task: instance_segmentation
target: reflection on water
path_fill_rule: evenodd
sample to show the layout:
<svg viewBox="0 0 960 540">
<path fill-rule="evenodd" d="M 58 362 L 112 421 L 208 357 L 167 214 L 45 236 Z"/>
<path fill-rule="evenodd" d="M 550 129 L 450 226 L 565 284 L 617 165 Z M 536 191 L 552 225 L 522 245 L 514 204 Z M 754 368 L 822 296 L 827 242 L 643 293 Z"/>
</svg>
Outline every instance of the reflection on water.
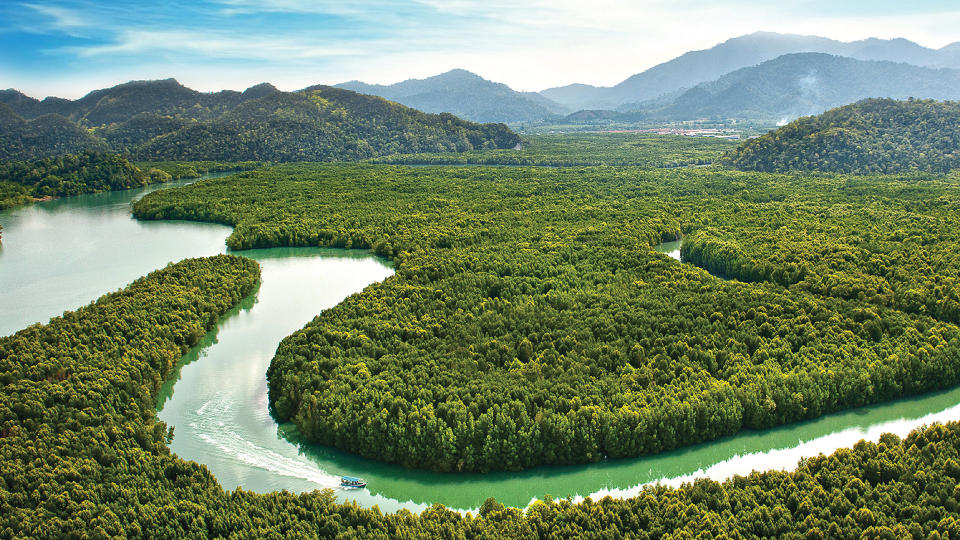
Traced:
<svg viewBox="0 0 960 540">
<path fill-rule="evenodd" d="M 107 293 L 123 287 L 133 280 L 167 264 L 184 258 L 214 255 L 225 251 L 224 241 L 231 228 L 219 225 L 170 221 L 139 222 L 131 217 L 130 202 L 156 189 L 192 183 L 195 179 L 131 190 L 57 199 L 0 212 L 3 248 L 0 255 L 0 335 L 7 335 L 36 322 L 44 322 L 68 309 L 76 309 Z"/>
<path fill-rule="evenodd" d="M 682 240 L 677 240 L 675 241 L 665 242 L 653 247 L 653 250 L 657 252 L 666 254 L 679 261 L 681 260 L 680 251 Z"/>
</svg>

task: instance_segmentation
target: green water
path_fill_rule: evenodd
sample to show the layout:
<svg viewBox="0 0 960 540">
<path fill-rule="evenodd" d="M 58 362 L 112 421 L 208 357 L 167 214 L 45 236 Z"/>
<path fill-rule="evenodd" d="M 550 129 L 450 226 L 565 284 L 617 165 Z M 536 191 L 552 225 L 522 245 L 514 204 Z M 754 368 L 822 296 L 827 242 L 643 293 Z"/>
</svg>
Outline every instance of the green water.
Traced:
<svg viewBox="0 0 960 540">
<path fill-rule="evenodd" d="M 0 335 L 8 335 L 32 323 L 44 322 L 68 309 L 74 309 L 90 302 L 103 294 L 123 287 L 134 279 L 166 265 L 170 261 L 226 252 L 224 241 L 231 228 L 219 225 L 182 222 L 139 222 L 130 215 L 130 203 L 147 193 L 164 187 L 184 185 L 197 180 L 185 180 L 140 189 L 64 198 L 25 206 L 0 212 L 0 225 L 3 229 L 0 255 Z"/>
<path fill-rule="evenodd" d="M 681 259 L 680 255 L 680 251 L 682 240 L 677 240 L 675 241 L 665 242 L 654 247 L 654 251 L 666 254 L 679 261 Z"/>
<path fill-rule="evenodd" d="M 960 389 L 864 408 L 762 432 L 746 432 L 730 438 L 655 456 L 570 467 L 545 467 L 517 473 L 469 474 L 440 474 L 415 471 L 363 459 L 329 448 L 300 443 L 292 425 L 278 425 L 268 413 L 265 373 L 278 341 L 350 294 L 392 275 L 388 263 L 364 253 L 338 250 L 281 248 L 240 252 L 262 264 L 262 286 L 227 315 L 181 362 L 159 397 L 158 417 L 174 427 L 173 449 L 179 456 L 205 464 L 228 490 L 239 487 L 260 492 L 281 489 L 297 492 L 332 487 L 339 498 L 390 511 L 401 508 L 417 511 L 437 502 L 461 510 L 476 510 L 488 496 L 520 508 L 540 497 L 630 496 L 652 481 L 673 485 L 702 476 L 720 479 L 754 470 L 793 469 L 800 458 L 851 446 L 862 438 L 876 440 L 884 431 L 904 435 L 921 424 L 960 419 Z M 0 213 L 4 242 L 0 257 L 0 335 L 86 303 L 170 261 L 223 252 L 228 227 L 184 222 L 138 222 L 130 218 L 129 203 L 149 189 L 52 201 Z M 343 490 L 338 487 L 340 475 L 361 476 L 370 482 L 365 490 Z M 662 245 L 657 250 L 675 257 L 679 243 Z"/>
</svg>

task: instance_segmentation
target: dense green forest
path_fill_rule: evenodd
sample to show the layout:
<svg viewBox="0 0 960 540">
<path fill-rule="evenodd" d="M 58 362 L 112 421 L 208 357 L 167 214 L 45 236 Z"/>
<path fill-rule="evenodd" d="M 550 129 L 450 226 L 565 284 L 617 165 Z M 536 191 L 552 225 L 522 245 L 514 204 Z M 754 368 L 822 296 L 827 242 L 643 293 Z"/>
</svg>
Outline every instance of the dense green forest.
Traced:
<svg viewBox="0 0 960 540">
<path fill-rule="evenodd" d="M 164 172 L 174 180 L 182 179 L 197 178 L 209 173 L 252 170 L 264 166 L 266 163 L 257 161 L 237 162 L 197 161 L 149 161 L 147 162 L 137 162 L 136 165 L 143 170 L 150 170 L 154 169 Z"/>
<path fill-rule="evenodd" d="M 65 155 L 26 162 L 9 161 L 0 163 L 0 210 L 16 207 L 47 197 L 60 197 L 99 192 L 129 189 L 180 178 L 195 178 L 207 173 L 254 169 L 263 166 L 263 162 L 144 162 L 133 164 L 121 155 L 92 152 L 85 152 L 77 155 Z"/>
<path fill-rule="evenodd" d="M 899 178 L 800 177 L 691 169 L 655 170 L 604 168 L 486 168 L 290 165 L 149 195 L 134 206 L 137 217 L 201 219 L 235 225 L 230 248 L 324 245 L 370 249 L 395 261 L 396 275 L 346 300 L 282 342 L 268 372 L 271 403 L 280 419 L 292 419 L 309 439 L 378 459 L 434 470 L 518 469 L 543 464 L 575 463 L 652 453 L 715 438 L 747 428 L 762 428 L 960 383 L 957 270 L 960 249 L 959 182 L 954 178 L 906 181 Z M 782 247 L 759 242 L 750 248 L 773 276 L 819 276 L 818 286 L 786 286 L 778 280 L 725 281 L 651 251 L 652 244 L 686 235 L 685 252 L 719 231 L 733 234 L 740 226 L 746 235 L 767 226 L 771 238 L 817 236 L 808 253 L 786 240 Z M 795 259 L 821 254 L 831 255 L 821 268 Z M 840 295 L 834 281 L 859 292 Z M 736 246 L 717 258 L 739 255 Z"/>
<path fill-rule="evenodd" d="M 0 209 L 8 208 L 27 203 L 37 198 L 68 196 L 141 187 L 147 184 L 169 180 L 170 176 L 158 169 L 148 169 L 146 173 L 120 155 L 92 152 L 87 152 L 77 155 L 66 155 L 29 162 L 0 162 Z"/>
<path fill-rule="evenodd" d="M 27 120 L 20 117 L 4 104 L 0 103 L 0 160 L 32 160 L 45 157 L 94 151 L 102 152 L 108 149 L 106 143 L 72 121 L 58 114 L 50 114 Z"/>
<path fill-rule="evenodd" d="M 946 322 L 960 323 L 960 257 L 957 250 L 960 237 L 956 232 L 958 201 L 955 190 L 959 177 L 941 179 L 870 177 L 858 176 L 840 179 L 840 188 L 829 189 L 830 181 L 811 181 L 823 190 L 816 203 L 801 201 L 741 208 L 736 223 L 714 222 L 685 237 L 680 251 L 683 259 L 721 275 L 749 282 L 767 281 L 797 291 L 859 302 L 864 306 L 866 318 L 876 319 L 874 326 L 888 324 L 876 309 L 890 307 L 903 312 L 927 316 Z"/>
<path fill-rule="evenodd" d="M 832 454 L 803 460 L 796 471 L 756 473 L 721 483 L 702 479 L 677 489 L 650 486 L 632 499 L 573 502 L 548 499 L 523 510 L 506 508 L 490 498 L 475 514 L 462 515 L 436 505 L 418 515 L 404 511 L 388 514 L 350 504 L 337 504 L 330 490 L 295 495 L 285 491 L 260 495 L 244 491 L 225 492 L 204 466 L 176 458 L 166 445 L 174 433 L 154 416 L 155 393 L 179 356 L 213 326 L 218 316 L 256 288 L 257 263 L 236 256 L 186 260 L 150 274 L 88 306 L 0 339 L 0 522 L 0 535 L 6 538 L 119 537 L 183 538 L 226 537 L 273 538 L 573 538 L 681 538 L 706 533 L 750 538 L 895 537 L 951 537 L 960 534 L 957 481 L 960 477 L 960 423 L 921 429 L 902 440 L 891 434 Z"/>
<path fill-rule="evenodd" d="M 866 174 L 877 173 L 929 172 L 946 173 L 960 166 L 960 102 L 941 102 L 926 100 L 897 101 L 889 99 L 870 99 L 831 110 L 818 116 L 801 118 L 767 134 L 747 141 L 724 157 L 723 163 L 738 169 L 773 172 L 796 171 L 825 171 Z"/>
<path fill-rule="evenodd" d="M 137 81 L 93 92 L 76 101 L 50 99 L 38 101 L 13 91 L 0 92 L 0 159 L 26 160 L 92 150 L 121 152 L 141 161 L 351 161 L 398 153 L 460 152 L 483 149 L 514 148 L 520 138 L 503 124 L 475 124 L 448 114 L 428 114 L 379 98 L 323 85 L 296 92 L 281 92 L 268 85 L 258 85 L 242 93 L 227 91 L 209 94 L 193 91 L 171 79 L 163 81 Z"/>
<path fill-rule="evenodd" d="M 0 210 L 11 208 L 32 202 L 34 199 L 29 188 L 21 184 L 4 180 L 0 180 Z"/>
<path fill-rule="evenodd" d="M 438 154 L 401 154 L 375 158 L 369 161 L 376 163 L 420 165 L 434 164 L 473 165 L 499 165 L 574 166 L 597 165 L 657 167 L 665 168 L 709 164 L 716 160 L 725 152 L 735 147 L 736 143 L 728 140 L 715 138 L 700 138 L 629 133 L 578 133 L 574 134 L 541 134 L 524 136 L 521 150 L 493 150 Z"/>
</svg>

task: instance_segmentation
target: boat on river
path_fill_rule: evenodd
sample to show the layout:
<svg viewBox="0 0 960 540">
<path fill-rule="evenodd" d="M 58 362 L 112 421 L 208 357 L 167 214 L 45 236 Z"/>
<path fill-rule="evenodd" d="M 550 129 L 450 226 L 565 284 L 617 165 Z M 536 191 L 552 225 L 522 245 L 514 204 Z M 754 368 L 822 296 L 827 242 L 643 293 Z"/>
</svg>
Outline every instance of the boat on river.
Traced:
<svg viewBox="0 0 960 540">
<path fill-rule="evenodd" d="M 360 478 L 353 477 L 347 476 L 342 476 L 341 479 L 341 487 L 354 488 L 362 488 L 367 485 L 366 481 Z"/>
</svg>

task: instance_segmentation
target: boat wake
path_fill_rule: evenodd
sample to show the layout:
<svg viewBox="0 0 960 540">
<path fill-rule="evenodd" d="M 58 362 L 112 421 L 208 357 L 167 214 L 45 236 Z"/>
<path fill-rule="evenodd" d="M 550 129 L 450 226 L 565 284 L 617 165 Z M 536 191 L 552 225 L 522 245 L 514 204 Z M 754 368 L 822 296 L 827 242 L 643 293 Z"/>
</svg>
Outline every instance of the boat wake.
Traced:
<svg viewBox="0 0 960 540">
<path fill-rule="evenodd" d="M 215 399 L 205 402 L 195 413 L 195 417 L 187 424 L 199 439 L 215 447 L 233 461 L 283 476 L 301 479 L 311 482 L 319 488 L 336 488 L 340 486 L 340 477 L 329 474 L 301 456 L 290 456 L 258 445 L 240 435 L 244 430 L 232 420 L 236 418 L 233 400 Z"/>
</svg>

